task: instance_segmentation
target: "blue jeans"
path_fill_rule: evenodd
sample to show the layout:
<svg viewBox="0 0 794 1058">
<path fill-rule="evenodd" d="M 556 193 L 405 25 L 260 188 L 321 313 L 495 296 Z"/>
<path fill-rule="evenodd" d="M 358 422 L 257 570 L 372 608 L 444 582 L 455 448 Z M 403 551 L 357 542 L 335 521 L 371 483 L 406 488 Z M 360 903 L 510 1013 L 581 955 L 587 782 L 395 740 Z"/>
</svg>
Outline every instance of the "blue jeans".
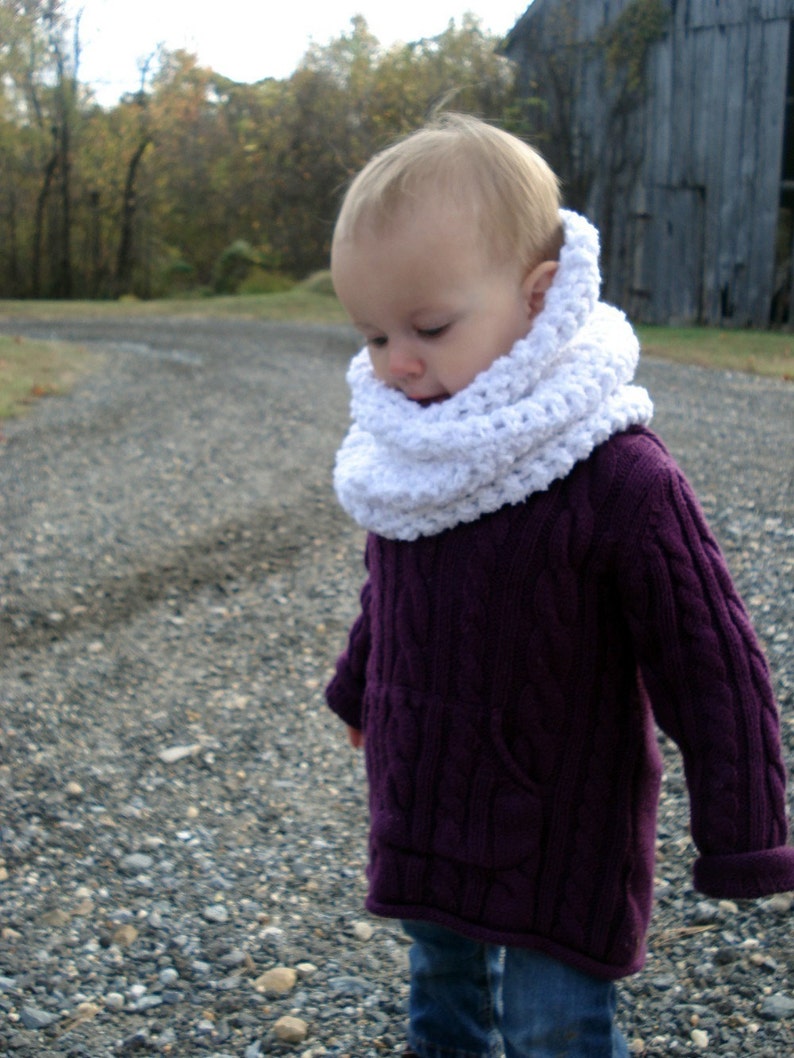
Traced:
<svg viewBox="0 0 794 1058">
<path fill-rule="evenodd" d="M 427 922 L 403 922 L 403 927 L 413 942 L 410 952 L 411 980 L 409 1045 L 422 1058 L 488 1058 L 500 1054 L 500 1036 L 506 1058 L 629 1058 L 626 1042 L 614 1023 L 616 992 L 614 984 L 589 975 L 538 952 L 514 947 L 505 949 L 473 941 L 453 932 Z"/>
</svg>

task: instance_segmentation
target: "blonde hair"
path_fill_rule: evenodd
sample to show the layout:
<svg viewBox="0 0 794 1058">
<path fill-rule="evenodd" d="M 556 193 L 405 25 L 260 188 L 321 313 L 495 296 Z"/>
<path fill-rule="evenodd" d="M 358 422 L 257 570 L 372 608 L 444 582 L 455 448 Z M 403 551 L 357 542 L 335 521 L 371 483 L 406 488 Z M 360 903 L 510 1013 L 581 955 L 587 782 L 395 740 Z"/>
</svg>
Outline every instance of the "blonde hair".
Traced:
<svg viewBox="0 0 794 1058">
<path fill-rule="evenodd" d="M 558 256 L 562 241 L 559 180 L 539 153 L 521 140 L 477 118 L 448 113 L 376 155 L 353 180 L 344 199 L 334 233 L 334 241 L 354 239 L 362 224 L 382 233 L 414 201 L 418 201 L 429 192 L 470 213 L 483 245 L 496 263 L 516 258 L 526 267 Z"/>
</svg>

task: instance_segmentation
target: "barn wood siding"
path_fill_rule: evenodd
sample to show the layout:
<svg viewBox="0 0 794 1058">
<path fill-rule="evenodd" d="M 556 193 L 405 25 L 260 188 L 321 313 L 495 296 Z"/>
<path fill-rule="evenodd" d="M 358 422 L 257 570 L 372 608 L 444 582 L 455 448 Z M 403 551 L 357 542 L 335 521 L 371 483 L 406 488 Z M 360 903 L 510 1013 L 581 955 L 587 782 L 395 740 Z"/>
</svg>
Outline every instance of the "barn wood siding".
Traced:
<svg viewBox="0 0 794 1058">
<path fill-rule="evenodd" d="M 595 159 L 585 209 L 603 231 L 606 295 L 644 322 L 706 322 L 714 324 L 767 326 L 773 293 L 785 112 L 788 47 L 794 0 L 670 0 L 671 22 L 667 35 L 652 47 L 647 64 L 647 97 L 636 113 L 616 124 L 609 111 L 603 57 L 592 45 L 603 27 L 612 23 L 632 0 L 535 0 L 508 38 L 505 52 L 515 60 L 524 55 L 524 84 L 530 84 L 532 53 L 541 51 L 556 17 L 572 19 L 579 48 L 578 96 L 572 109 L 581 147 Z"/>
<path fill-rule="evenodd" d="M 678 0 L 679 6 L 684 9 L 687 26 L 694 29 L 745 23 L 751 20 L 769 20 L 788 19 L 794 17 L 791 0 L 682 0 Z"/>
<path fill-rule="evenodd" d="M 650 96 L 645 115 L 646 159 L 641 185 L 648 190 L 646 210 L 664 209 L 674 232 L 679 232 L 683 217 L 693 216 L 694 202 L 702 199 L 702 232 L 696 229 L 703 253 L 699 282 L 700 298 L 693 298 L 682 285 L 694 279 L 691 254 L 663 269 L 657 264 L 643 272 L 642 283 L 647 289 L 644 315 L 655 322 L 686 320 L 695 305 L 699 312 L 690 321 L 767 326 L 773 281 L 785 107 L 785 84 L 789 23 L 754 19 L 694 29 L 689 26 L 679 17 L 669 38 L 658 47 L 649 66 Z M 646 227 L 652 243 L 664 231 L 663 216 Z M 662 241 L 668 251 L 677 244 L 668 237 Z M 643 260 L 652 259 L 659 251 L 654 248 Z M 680 196 L 656 192 L 681 190 Z"/>
</svg>

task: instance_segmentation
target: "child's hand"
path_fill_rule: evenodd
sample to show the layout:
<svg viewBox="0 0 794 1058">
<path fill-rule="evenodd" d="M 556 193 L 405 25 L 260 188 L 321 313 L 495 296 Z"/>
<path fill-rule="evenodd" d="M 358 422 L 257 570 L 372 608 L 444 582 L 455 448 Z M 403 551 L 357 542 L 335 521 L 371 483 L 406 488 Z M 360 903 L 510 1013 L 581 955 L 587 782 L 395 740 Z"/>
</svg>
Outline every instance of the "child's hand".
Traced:
<svg viewBox="0 0 794 1058">
<path fill-rule="evenodd" d="M 364 736 L 362 731 L 349 726 L 347 726 L 348 739 L 352 747 L 356 749 L 362 748 L 364 741 Z"/>
</svg>

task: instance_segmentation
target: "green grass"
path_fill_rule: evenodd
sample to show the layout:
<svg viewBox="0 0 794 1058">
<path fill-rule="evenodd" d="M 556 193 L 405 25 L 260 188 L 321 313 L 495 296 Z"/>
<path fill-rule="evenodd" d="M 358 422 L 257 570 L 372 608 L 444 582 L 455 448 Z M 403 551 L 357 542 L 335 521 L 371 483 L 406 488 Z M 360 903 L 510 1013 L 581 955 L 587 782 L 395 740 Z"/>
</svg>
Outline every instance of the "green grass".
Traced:
<svg viewBox="0 0 794 1058">
<path fill-rule="evenodd" d="M 20 415 L 38 398 L 66 393 L 80 374 L 93 369 L 101 359 L 96 353 L 90 353 L 76 344 L 51 341 L 36 341 L 18 337 L 0 336 L 0 420 Z"/>
<path fill-rule="evenodd" d="M 335 298 L 324 291 L 328 288 L 321 274 L 285 293 L 221 297 L 189 297 L 146 302 L 129 299 L 117 302 L 0 301 L 0 319 L 38 319 L 49 320 L 83 318 L 172 316 L 244 318 L 324 324 L 345 324 L 347 316 Z M 688 328 L 639 327 L 639 333 L 644 355 L 717 369 L 751 373 L 794 382 L 794 334 L 774 332 Z M 0 336 L 0 420 L 21 413 L 38 397 L 67 392 L 80 372 L 93 369 L 98 357 L 78 346 L 57 342 L 38 342 Z"/>
<path fill-rule="evenodd" d="M 198 317 L 231 317 L 315 323 L 344 323 L 348 318 L 336 299 L 298 285 L 290 291 L 271 294 L 173 298 L 151 301 L 141 301 L 131 298 L 118 301 L 0 301 L 0 319 L 33 318 L 47 320 L 82 318 L 181 316 Z"/>
<path fill-rule="evenodd" d="M 638 331 L 644 354 L 683 363 L 710 368 L 756 374 L 794 382 L 794 334 L 788 333 L 744 330 L 727 330 L 707 328 L 684 328 L 640 327 Z"/>
</svg>

